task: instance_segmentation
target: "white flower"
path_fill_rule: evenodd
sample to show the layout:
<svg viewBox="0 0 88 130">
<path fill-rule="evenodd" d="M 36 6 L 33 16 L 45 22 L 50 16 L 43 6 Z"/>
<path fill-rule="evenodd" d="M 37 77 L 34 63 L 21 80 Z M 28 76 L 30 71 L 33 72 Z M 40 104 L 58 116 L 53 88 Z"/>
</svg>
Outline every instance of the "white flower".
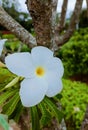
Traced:
<svg viewBox="0 0 88 130">
<path fill-rule="evenodd" d="M 4 44 L 7 39 L 2 39 L 4 40 L 0 40 L 0 55 L 1 55 L 3 48 Z"/>
<path fill-rule="evenodd" d="M 15 53 L 10 55 L 5 58 L 5 62 L 8 69 L 12 72 L 18 75 L 19 76 L 23 76 L 24 78 L 24 79 L 21 83 L 20 92 L 19 92 L 22 104 L 24 105 L 22 106 L 30 107 L 35 105 L 41 102 L 43 99 L 45 95 L 49 97 L 52 97 L 59 93 L 62 89 L 62 83 L 61 78 L 63 75 L 64 70 L 63 67 L 61 60 L 59 58 L 53 57 L 53 52 L 47 48 L 46 47 L 38 46 L 40 47 L 36 47 L 31 50 L 31 54 L 27 52 L 21 53 Z"/>
</svg>

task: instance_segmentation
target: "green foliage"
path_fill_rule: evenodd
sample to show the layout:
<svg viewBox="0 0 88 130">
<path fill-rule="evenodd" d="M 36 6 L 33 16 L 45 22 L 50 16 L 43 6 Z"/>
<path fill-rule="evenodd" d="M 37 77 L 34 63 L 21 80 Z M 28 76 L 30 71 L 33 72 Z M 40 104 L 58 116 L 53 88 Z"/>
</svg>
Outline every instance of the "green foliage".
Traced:
<svg viewBox="0 0 88 130">
<path fill-rule="evenodd" d="M 58 122 L 62 122 L 61 121 L 63 117 L 63 114 L 58 108 L 55 104 L 55 100 L 54 102 L 48 98 L 46 96 L 45 100 L 44 100 L 47 105 L 48 109 L 51 111 L 52 115 L 56 117 L 58 121 Z"/>
<path fill-rule="evenodd" d="M 32 125 L 32 129 L 34 130 L 38 130 L 36 129 L 40 130 L 41 128 L 41 130 L 45 127 L 50 127 L 52 123 L 52 119 L 55 118 L 56 118 L 58 123 L 60 123 L 63 117 L 63 115 L 62 111 L 60 111 L 58 107 L 55 102 L 57 102 L 52 98 L 45 97 L 43 101 L 36 106 L 29 108 L 31 109 L 31 113 Z M 58 100 L 59 102 L 59 97 Z"/>
<path fill-rule="evenodd" d="M 0 106 L 8 99 L 13 96 L 16 92 L 16 91 L 9 90 L 5 92 L 0 95 Z"/>
<path fill-rule="evenodd" d="M 16 119 L 16 121 L 18 121 L 20 117 L 19 114 L 21 112 L 22 112 L 21 109 L 19 108 L 23 108 L 22 107 L 22 104 L 20 107 L 21 102 L 19 105 L 20 98 L 19 97 L 19 83 L 18 83 L 14 86 L 10 88 L 6 88 L 5 90 L 5 86 L 10 82 L 17 76 L 13 74 L 9 71 L 7 70 L 9 69 L 3 68 L 0 67 L 0 105 L 2 108 L 2 113 L 7 114 L 9 117 L 10 119 L 10 116 L 15 118 L 13 119 Z M 14 115 L 14 112 L 16 110 L 16 111 L 18 110 L 18 116 L 17 115 L 17 113 L 15 113 L 15 114 L 17 117 L 16 117 L 12 115 Z M 19 113 L 19 111 L 19 109 L 21 110 L 20 111 Z M 17 109 L 17 110 L 15 109 L 18 108 Z"/>
<path fill-rule="evenodd" d="M 61 102 L 63 110 L 66 123 L 70 125 L 69 126 L 74 128 L 75 130 L 79 130 L 81 124 L 84 117 L 84 115 L 86 110 L 86 106 L 88 103 L 88 86 L 86 84 L 78 82 L 73 82 L 69 80 L 64 80 L 63 78 L 63 83 L 64 85 L 63 90 L 61 94 L 62 94 Z"/>
<path fill-rule="evenodd" d="M 27 47 L 28 46 L 24 44 L 21 49 L 21 52 L 30 52 L 31 50 L 31 49 Z"/>
<path fill-rule="evenodd" d="M 12 34 L 3 34 L 2 37 L 2 39 L 12 39 L 16 37 Z"/>
<path fill-rule="evenodd" d="M 13 52 L 16 52 L 20 49 L 18 48 L 22 48 L 19 50 L 22 52 L 29 52 L 31 50 L 27 47 L 28 46 L 24 44 L 17 40 L 15 41 L 7 41 L 5 45 L 6 49 Z"/>
<path fill-rule="evenodd" d="M 4 68 L 0 68 L 0 92 L 7 84 L 8 83 L 13 79 L 15 78 L 15 75 L 11 73 L 8 69 Z"/>
<path fill-rule="evenodd" d="M 88 28 L 84 29 L 80 29 L 74 33 L 73 37 L 70 39 L 68 43 L 62 46 L 58 54 L 58 55 L 62 60 L 64 65 L 65 71 L 65 76 L 70 76 L 78 74 L 88 74 Z"/>
<path fill-rule="evenodd" d="M 13 51 L 11 52 L 17 51 L 20 45 L 20 41 L 16 40 L 17 41 L 12 40 L 14 41 L 10 41 L 8 40 L 5 45 L 5 46 L 7 49 Z"/>
<path fill-rule="evenodd" d="M 10 118 L 16 120 L 14 121 L 19 122 L 19 120 L 24 110 L 24 108 L 21 103 L 21 102 L 20 100 L 17 104 L 17 105 L 14 111 L 13 112 L 13 113 L 10 117 Z"/>
<path fill-rule="evenodd" d="M 38 103 L 38 107 L 40 111 L 40 116 L 41 114 L 40 119 L 40 125 L 41 129 L 44 127 L 49 126 L 47 127 L 51 126 L 52 122 L 53 117 L 54 118 L 57 119 L 57 122 L 60 123 L 63 117 L 63 114 L 61 110 L 59 110 L 60 108 L 59 109 L 57 103 L 56 105 L 57 101 L 53 98 L 51 98 L 45 97 L 43 101 L 39 104 Z M 58 100 L 59 102 L 59 98 L 58 96 Z"/>
<path fill-rule="evenodd" d="M 18 40 L 15 36 L 16 35 L 10 34 L 3 34 L 2 37 L 2 39 L 8 39 L 5 44 L 5 46 L 8 52 L 17 52 L 19 49 L 20 47 L 20 51 L 23 52 L 29 52 L 30 50 L 30 48 L 26 47 L 28 46 L 24 44 Z"/>
<path fill-rule="evenodd" d="M 38 111 L 36 106 L 32 107 L 31 108 L 31 114 L 32 126 L 32 130 L 40 130 L 39 118 Z"/>
<path fill-rule="evenodd" d="M 46 105 L 43 101 L 43 104 L 42 102 L 38 105 L 40 110 L 41 110 L 42 116 L 40 120 L 41 128 L 43 127 L 41 126 L 45 126 L 49 125 L 52 118 L 51 112 L 48 111 L 46 107 Z"/>
<path fill-rule="evenodd" d="M 3 107 L 3 113 L 9 116 L 12 114 L 16 107 L 18 102 L 19 102 L 20 98 L 19 97 L 19 93 L 18 88 L 17 90 L 13 96 L 14 97 L 10 97 L 12 98 L 8 101 L 6 103 Z M 9 108 L 9 109 L 8 110 L 8 108 Z"/>
</svg>

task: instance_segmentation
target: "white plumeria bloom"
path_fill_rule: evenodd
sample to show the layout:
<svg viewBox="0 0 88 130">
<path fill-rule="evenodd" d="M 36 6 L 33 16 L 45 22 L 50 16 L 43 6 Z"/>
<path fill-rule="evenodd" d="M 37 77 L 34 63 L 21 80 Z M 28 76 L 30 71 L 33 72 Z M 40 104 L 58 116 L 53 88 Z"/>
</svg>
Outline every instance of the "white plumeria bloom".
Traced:
<svg viewBox="0 0 88 130">
<path fill-rule="evenodd" d="M 4 39 L 0 40 L 0 56 L 1 54 L 3 49 L 4 43 L 5 43 L 7 39 Z"/>
<path fill-rule="evenodd" d="M 15 53 L 10 55 L 5 58 L 5 62 L 8 69 L 12 72 L 20 76 L 24 77 L 24 79 L 21 83 L 20 92 L 19 92 L 22 104 L 24 105 L 22 106 L 30 107 L 36 105 L 42 101 L 45 95 L 49 97 L 53 97 L 54 96 L 60 92 L 61 92 L 62 88 L 62 83 L 61 78 L 63 75 L 64 70 L 63 67 L 61 60 L 59 58 L 53 57 L 53 52 L 47 48 L 45 47 L 40 46 L 36 47 L 31 50 L 31 54 L 27 52 L 19 53 Z"/>
</svg>

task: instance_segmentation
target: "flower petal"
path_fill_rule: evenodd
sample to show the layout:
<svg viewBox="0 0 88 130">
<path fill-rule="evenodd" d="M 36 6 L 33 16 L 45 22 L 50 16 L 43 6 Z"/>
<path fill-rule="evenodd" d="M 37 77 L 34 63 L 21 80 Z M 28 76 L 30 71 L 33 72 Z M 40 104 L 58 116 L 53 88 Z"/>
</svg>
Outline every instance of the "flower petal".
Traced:
<svg viewBox="0 0 88 130">
<path fill-rule="evenodd" d="M 49 73 L 47 76 L 48 88 L 46 95 L 49 97 L 52 97 L 56 95 L 61 92 L 62 88 L 62 83 L 61 79 L 57 78 L 60 76 L 57 75 L 53 75 L 53 73 Z"/>
<path fill-rule="evenodd" d="M 34 47 L 31 52 L 32 58 L 36 66 L 37 65 L 42 65 L 46 64 L 46 61 L 47 63 L 52 56 L 53 58 L 53 52 L 47 48 L 42 46 L 37 46 L 39 47 Z"/>
<path fill-rule="evenodd" d="M 46 67 L 47 69 L 47 71 L 52 71 L 53 73 L 57 73 L 58 75 L 58 77 L 62 77 L 64 72 L 64 70 L 62 62 L 59 58 L 53 57 L 54 58 L 50 59 Z"/>
<path fill-rule="evenodd" d="M 45 81 L 45 80 L 37 78 L 32 78 L 34 79 L 24 79 L 21 84 L 20 93 L 21 103 L 22 101 L 23 106 L 27 107 L 31 107 L 35 105 L 36 105 L 42 101 L 45 95 L 48 88 L 48 86 L 46 82 Z"/>
<path fill-rule="evenodd" d="M 3 48 L 4 44 L 7 39 L 2 39 L 4 40 L 0 40 L 0 55 L 1 55 Z"/>
<path fill-rule="evenodd" d="M 15 53 L 13 54 L 12 54 L 6 57 L 5 60 L 6 65 L 9 70 L 13 73 L 19 76 L 28 77 L 30 77 L 32 75 L 33 77 L 33 73 L 34 69 L 32 64 L 31 57 L 30 53 Z"/>
</svg>

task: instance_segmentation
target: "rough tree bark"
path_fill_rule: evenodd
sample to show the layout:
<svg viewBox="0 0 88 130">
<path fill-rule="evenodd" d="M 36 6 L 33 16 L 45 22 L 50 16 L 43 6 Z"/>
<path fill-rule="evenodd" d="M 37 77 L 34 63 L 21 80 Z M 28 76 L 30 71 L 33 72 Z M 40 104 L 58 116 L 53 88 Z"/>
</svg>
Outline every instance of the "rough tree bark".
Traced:
<svg viewBox="0 0 88 130">
<path fill-rule="evenodd" d="M 50 0 L 44 0 L 46 1 L 42 0 L 27 0 L 27 3 L 26 1 L 28 9 L 32 17 L 34 27 L 36 35 L 36 40 L 38 45 L 43 45 L 49 47 L 51 43 L 51 36 L 52 30 L 51 32 L 52 28 L 51 30 L 51 25 L 52 9 L 52 3 L 51 5 L 52 1 Z"/>
</svg>

